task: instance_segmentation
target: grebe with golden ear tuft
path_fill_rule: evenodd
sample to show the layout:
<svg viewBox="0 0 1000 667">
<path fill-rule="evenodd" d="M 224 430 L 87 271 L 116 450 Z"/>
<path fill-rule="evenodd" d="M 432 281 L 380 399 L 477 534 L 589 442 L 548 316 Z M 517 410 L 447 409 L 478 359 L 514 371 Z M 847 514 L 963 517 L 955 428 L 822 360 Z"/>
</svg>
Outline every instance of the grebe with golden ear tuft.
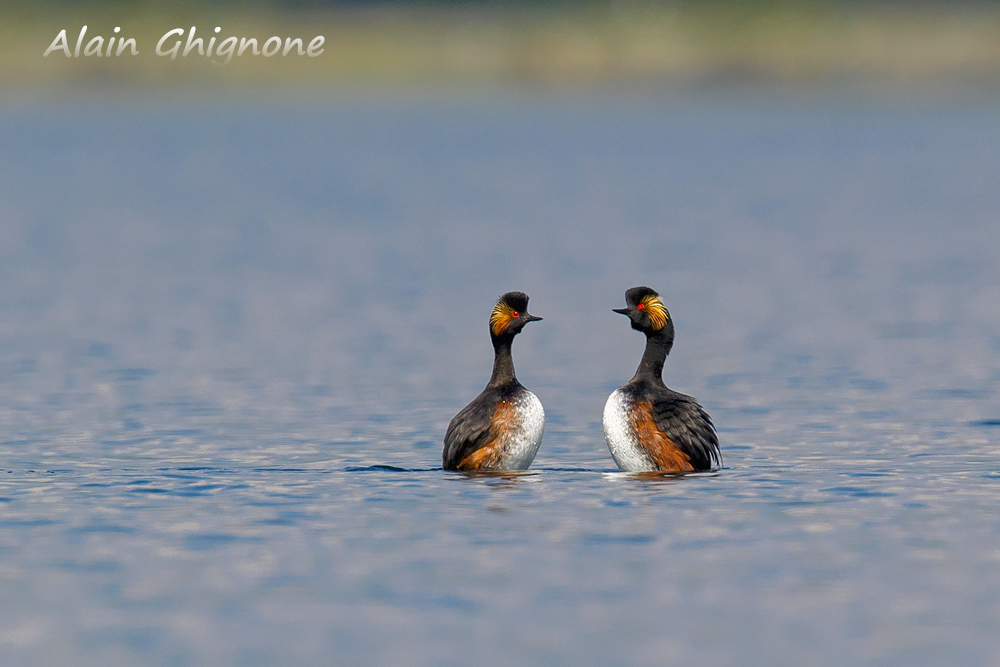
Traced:
<svg viewBox="0 0 1000 667">
<path fill-rule="evenodd" d="M 492 375 L 485 389 L 452 419 L 445 434 L 442 461 L 445 470 L 470 471 L 506 471 L 527 469 L 538 451 L 544 431 L 544 411 L 538 398 L 519 383 L 515 375 L 511 351 L 512 340 L 528 322 L 542 320 L 527 313 L 528 296 L 521 292 L 507 292 L 498 300 L 489 319 L 490 333 L 495 355 Z"/>
<path fill-rule="evenodd" d="M 668 389 L 662 379 L 662 367 L 673 345 L 674 335 L 673 322 L 658 293 L 649 287 L 639 286 L 626 291 L 627 307 L 612 311 L 628 316 L 632 328 L 645 334 L 646 346 L 637 370 L 632 379 L 611 394 L 605 406 L 603 422 L 607 443 L 613 458 L 620 469 L 627 472 L 681 472 L 709 470 L 715 465 L 722 465 L 717 436 L 711 418 L 693 397 Z"/>
</svg>

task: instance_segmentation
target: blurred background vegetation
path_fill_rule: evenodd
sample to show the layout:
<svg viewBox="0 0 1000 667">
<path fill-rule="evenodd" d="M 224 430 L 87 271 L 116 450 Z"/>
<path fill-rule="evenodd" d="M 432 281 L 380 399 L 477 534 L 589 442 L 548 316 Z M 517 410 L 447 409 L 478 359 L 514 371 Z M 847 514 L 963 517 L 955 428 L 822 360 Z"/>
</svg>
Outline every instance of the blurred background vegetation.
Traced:
<svg viewBox="0 0 1000 667">
<path fill-rule="evenodd" d="M 165 83 L 203 82 L 225 86 L 288 84 L 508 82 L 681 82 L 725 80 L 833 81 L 848 79 L 907 81 L 949 80 L 1000 81 L 1000 2 L 890 2 L 802 0 L 723 0 L 536 2 L 386 2 L 363 1 L 215 2 L 35 2 L 0 0 L 0 86 L 7 88 L 93 82 L 159 86 Z M 317 34 L 326 36 L 325 51 L 320 58 L 243 56 L 222 67 L 192 56 L 174 61 L 153 55 L 157 40 L 168 30 L 193 26 L 207 39 L 221 26 L 219 37 L 301 37 L 306 43 Z M 43 59 L 42 54 L 61 29 L 67 30 L 71 46 L 84 23 L 89 35 L 111 36 L 116 25 L 139 42 L 139 57 L 68 58 L 57 53 Z"/>
</svg>

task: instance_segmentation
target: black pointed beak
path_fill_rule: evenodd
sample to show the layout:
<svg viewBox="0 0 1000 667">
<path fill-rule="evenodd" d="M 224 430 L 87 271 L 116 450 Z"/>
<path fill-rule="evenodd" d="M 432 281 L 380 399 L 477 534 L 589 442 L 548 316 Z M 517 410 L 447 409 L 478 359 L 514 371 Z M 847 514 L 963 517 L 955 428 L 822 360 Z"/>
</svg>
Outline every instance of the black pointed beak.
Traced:
<svg viewBox="0 0 1000 667">
<path fill-rule="evenodd" d="M 543 318 L 531 315 L 527 315 L 526 320 L 526 322 L 539 321 L 541 321 Z"/>
<path fill-rule="evenodd" d="M 628 316 L 630 311 L 629 308 L 615 308 L 617 309 L 612 309 L 613 312 L 621 314 Z"/>
</svg>

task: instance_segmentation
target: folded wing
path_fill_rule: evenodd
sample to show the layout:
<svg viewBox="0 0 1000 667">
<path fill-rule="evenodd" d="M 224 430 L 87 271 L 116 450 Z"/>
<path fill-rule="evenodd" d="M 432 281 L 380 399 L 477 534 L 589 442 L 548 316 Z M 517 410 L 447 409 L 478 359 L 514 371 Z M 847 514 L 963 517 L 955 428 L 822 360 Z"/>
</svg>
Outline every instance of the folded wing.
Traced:
<svg viewBox="0 0 1000 667">
<path fill-rule="evenodd" d="M 668 435 L 671 441 L 686 454 L 695 470 L 708 470 L 722 462 L 718 441 L 711 418 L 694 398 L 672 391 L 670 396 L 653 400 L 653 417 L 659 430 Z"/>
</svg>

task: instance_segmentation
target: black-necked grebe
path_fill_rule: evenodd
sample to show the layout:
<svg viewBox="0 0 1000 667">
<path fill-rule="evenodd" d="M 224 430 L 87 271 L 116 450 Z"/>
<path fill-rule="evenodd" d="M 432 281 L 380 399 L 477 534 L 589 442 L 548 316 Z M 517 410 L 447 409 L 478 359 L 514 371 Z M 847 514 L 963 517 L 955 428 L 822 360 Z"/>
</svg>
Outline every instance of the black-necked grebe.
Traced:
<svg viewBox="0 0 1000 667">
<path fill-rule="evenodd" d="M 485 389 L 452 419 L 446 432 L 442 457 L 443 467 L 447 470 L 473 471 L 482 470 L 526 470 L 533 461 L 542 439 L 544 426 L 544 411 L 538 398 L 519 383 L 515 376 L 511 352 L 512 341 L 526 323 L 543 319 L 527 313 L 528 296 L 521 292 L 509 292 L 500 297 L 493 310 L 489 322 L 491 337 L 495 353 L 492 375 Z"/>
<path fill-rule="evenodd" d="M 721 465 L 721 455 L 716 434 L 710 417 L 694 398 L 669 389 L 662 380 L 662 367 L 674 341 L 674 325 L 657 292 L 648 287 L 640 286 L 626 290 L 627 307 L 613 310 L 629 317 L 632 328 L 646 334 L 646 346 L 638 368 L 633 378 L 611 394 L 605 406 L 603 422 L 606 439 L 612 456 L 619 468 L 627 472 L 685 472 L 711 469 L 714 464 Z"/>
</svg>

